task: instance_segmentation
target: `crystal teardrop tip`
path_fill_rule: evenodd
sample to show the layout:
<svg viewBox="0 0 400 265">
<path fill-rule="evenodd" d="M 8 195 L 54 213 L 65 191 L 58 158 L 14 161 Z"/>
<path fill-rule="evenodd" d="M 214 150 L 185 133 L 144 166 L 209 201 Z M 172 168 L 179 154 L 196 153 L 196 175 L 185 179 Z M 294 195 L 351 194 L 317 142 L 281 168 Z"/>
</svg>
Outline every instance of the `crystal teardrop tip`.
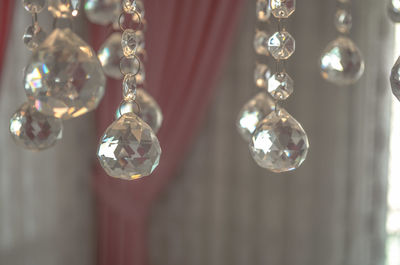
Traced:
<svg viewBox="0 0 400 265">
<path fill-rule="evenodd" d="M 151 174 L 158 165 L 161 153 L 161 148 L 158 140 L 152 129 L 134 113 L 126 113 L 108 127 L 101 139 L 98 149 L 97 156 L 101 165 L 108 175 L 112 177 L 128 180 L 138 179 Z"/>
<path fill-rule="evenodd" d="M 252 157 L 259 166 L 276 173 L 291 171 L 299 167 L 305 161 L 309 147 L 308 137 L 299 122 L 294 119 L 286 110 L 281 109 L 278 111 L 273 111 L 262 121 L 260 123 L 252 136 L 249 146 Z"/>
</svg>

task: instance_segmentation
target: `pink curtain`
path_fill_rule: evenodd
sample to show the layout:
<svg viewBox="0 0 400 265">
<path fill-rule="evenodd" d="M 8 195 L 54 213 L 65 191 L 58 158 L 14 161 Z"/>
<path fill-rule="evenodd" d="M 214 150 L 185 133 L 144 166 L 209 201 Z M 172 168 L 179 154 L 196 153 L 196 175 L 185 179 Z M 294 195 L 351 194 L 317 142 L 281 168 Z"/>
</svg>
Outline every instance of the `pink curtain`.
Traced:
<svg viewBox="0 0 400 265">
<path fill-rule="evenodd" d="M 116 180 L 107 176 L 97 164 L 94 180 L 98 202 L 97 206 L 98 236 L 98 264 L 105 265 L 115 264 L 148 265 L 147 232 L 148 216 L 152 203 L 171 178 L 184 157 L 205 113 L 215 87 L 215 82 L 228 49 L 243 0 L 171 0 L 165 1 L 147 0 L 145 4 L 148 27 L 146 38 L 148 57 L 146 68 L 147 89 L 159 103 L 164 115 L 163 126 L 158 135 L 163 151 L 160 165 L 153 175 L 142 180 L 130 182 Z M 107 93 L 97 112 L 98 138 L 112 121 L 114 113 L 121 99 L 121 83 L 109 79 Z M 92 33 L 93 44 L 97 49 L 106 36 L 104 28 L 93 26 Z"/>
<path fill-rule="evenodd" d="M 14 2 L 13 0 L 2 0 L 4 1 L 0 1 L 0 76 L 2 71 L 2 66 L 4 59 L 4 55 L 7 45 L 8 36 L 11 26 L 12 16 L 13 12 Z"/>
</svg>

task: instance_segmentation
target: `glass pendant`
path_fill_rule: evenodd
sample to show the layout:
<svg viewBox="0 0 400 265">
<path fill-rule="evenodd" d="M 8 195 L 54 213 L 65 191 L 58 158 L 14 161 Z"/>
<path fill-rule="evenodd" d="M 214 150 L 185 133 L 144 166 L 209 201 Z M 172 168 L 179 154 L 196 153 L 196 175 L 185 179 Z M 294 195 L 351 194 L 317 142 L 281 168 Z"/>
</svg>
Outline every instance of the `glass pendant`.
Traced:
<svg viewBox="0 0 400 265">
<path fill-rule="evenodd" d="M 98 52 L 98 57 L 100 61 L 104 71 L 106 75 L 115 79 L 122 79 L 122 74 L 120 68 L 120 60 L 124 55 L 121 46 L 121 33 L 115 32 L 108 37 L 101 47 Z"/>
<path fill-rule="evenodd" d="M 67 119 L 80 116 L 96 108 L 104 94 L 105 88 L 105 79 L 103 71 L 97 57 L 91 47 L 69 29 L 55 29 L 45 41 L 34 52 L 25 70 L 24 78 L 25 90 L 29 99 L 33 100 L 35 108 L 46 115 L 53 116 L 58 118 Z"/>
<path fill-rule="evenodd" d="M 400 0 L 389 0 L 388 9 L 388 13 L 390 18 L 393 22 L 398 23 L 400 22 Z"/>
<path fill-rule="evenodd" d="M 10 120 L 10 132 L 15 143 L 27 149 L 38 151 L 46 149 L 54 145 L 56 141 L 62 138 L 62 120 L 49 116 L 47 116 L 39 112 L 29 103 L 24 103 L 15 113 Z"/>
<path fill-rule="evenodd" d="M 252 136 L 249 146 L 252 157 L 258 165 L 271 171 L 277 173 L 279 173 L 293 170 L 297 168 L 305 161 L 309 146 L 308 138 L 304 130 L 298 121 L 297 121 L 284 109 L 279 109 L 281 110 L 271 112 L 257 127 Z"/>
<path fill-rule="evenodd" d="M 116 112 L 116 119 L 118 119 L 124 114 L 131 112 L 137 113 L 138 116 L 151 127 L 156 134 L 162 125 L 163 117 L 161 109 L 154 98 L 143 89 L 136 89 L 136 96 L 134 100 L 138 103 L 130 101 L 123 101 L 120 105 Z M 140 107 L 140 112 L 137 108 L 138 104 Z"/>
<path fill-rule="evenodd" d="M 129 180 L 138 179 L 151 174 L 158 165 L 161 153 L 161 148 L 158 140 L 155 134 L 149 125 L 148 125 L 134 113 L 126 113 L 108 127 L 101 139 L 97 154 L 100 163 L 108 175 L 112 177 Z"/>
<path fill-rule="evenodd" d="M 113 23 L 117 20 L 119 15 L 121 12 L 121 0 L 87 0 L 84 6 L 84 9 L 88 19 L 93 23 L 103 25 L 107 25 Z"/>
<path fill-rule="evenodd" d="M 251 137 L 260 121 L 264 119 L 270 112 L 274 110 L 275 104 L 271 97 L 264 92 L 260 92 L 243 106 L 243 107 L 239 113 L 236 123 L 236 127 L 239 133 L 246 142 L 250 141 Z"/>
<path fill-rule="evenodd" d="M 352 40 L 346 37 L 340 37 L 328 44 L 327 48 L 324 51 L 322 56 L 320 60 L 321 72 L 323 78 L 335 84 L 340 85 L 349 85 L 354 83 L 359 80 L 362 75 L 364 71 L 364 62 L 363 57 L 359 49 Z"/>
</svg>

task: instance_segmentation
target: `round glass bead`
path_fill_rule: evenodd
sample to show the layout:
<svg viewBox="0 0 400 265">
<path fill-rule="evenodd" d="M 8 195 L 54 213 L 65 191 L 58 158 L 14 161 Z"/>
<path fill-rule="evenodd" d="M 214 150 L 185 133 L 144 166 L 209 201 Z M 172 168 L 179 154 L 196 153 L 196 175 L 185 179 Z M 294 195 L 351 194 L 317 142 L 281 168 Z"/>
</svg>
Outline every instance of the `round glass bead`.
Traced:
<svg viewBox="0 0 400 265">
<path fill-rule="evenodd" d="M 342 9 L 338 9 L 335 15 L 335 26 L 337 30 L 341 33 L 346 33 L 350 32 L 352 25 L 352 17 L 351 13 L 346 10 Z"/>
<path fill-rule="evenodd" d="M 33 13 L 37 13 L 41 12 L 44 8 L 46 4 L 46 0 L 22 0 L 22 3 L 24 7 L 28 12 Z"/>
<path fill-rule="evenodd" d="M 293 93 L 294 89 L 294 83 L 291 77 L 285 72 L 278 72 L 280 73 L 275 73 L 268 81 L 268 91 L 273 98 L 277 100 L 284 100 L 286 99 Z"/>
<path fill-rule="evenodd" d="M 121 58 L 120 63 L 120 69 L 122 74 L 124 75 L 133 74 L 131 75 L 136 75 L 140 72 L 141 63 L 137 56 L 129 58 L 125 57 Z"/>
<path fill-rule="evenodd" d="M 268 0 L 258 0 L 256 6 L 256 14 L 259 21 L 264 21 L 262 22 L 268 21 L 268 20 L 270 17 L 271 11 L 270 9 Z"/>
<path fill-rule="evenodd" d="M 277 60 L 285 60 L 292 56 L 292 55 L 295 51 L 295 41 L 293 37 L 286 31 L 275 32 L 269 39 L 268 42 L 268 49 L 270 54 Z"/>
<path fill-rule="evenodd" d="M 257 30 L 254 39 L 254 48 L 257 54 L 268 55 L 268 41 L 269 37 L 267 33 L 268 32 Z"/>
<path fill-rule="evenodd" d="M 131 29 L 127 29 L 122 33 L 121 44 L 124 55 L 127 57 L 131 57 L 135 54 L 137 50 L 143 50 L 144 48 L 144 35 L 142 31 L 136 31 Z"/>
<path fill-rule="evenodd" d="M 270 0 L 270 6 L 272 14 L 277 18 L 287 18 L 293 14 L 295 10 L 296 4 L 296 0 Z"/>
<path fill-rule="evenodd" d="M 10 132 L 14 141 L 19 145 L 27 149 L 37 151 L 46 149 L 54 145 L 56 141 L 62 138 L 62 128 L 63 130 L 62 120 L 49 116 L 43 114 L 38 111 L 29 103 L 24 103 L 15 113 L 10 120 Z"/>
<path fill-rule="evenodd" d="M 254 73 L 254 78 L 256 86 L 262 88 L 267 88 L 268 84 L 268 80 L 271 76 L 271 71 L 269 67 L 265 64 L 257 64 Z"/>
<path fill-rule="evenodd" d="M 39 47 L 40 44 L 46 39 L 47 35 L 41 28 L 37 23 L 26 28 L 23 38 L 24 43 L 28 49 L 32 51 Z"/>
<path fill-rule="evenodd" d="M 123 56 L 123 53 L 121 47 L 121 33 L 117 32 L 114 32 L 105 40 L 103 44 L 100 48 L 97 54 L 105 74 L 110 77 L 117 79 L 122 79 L 122 74 L 120 70 L 120 61 Z"/>
<path fill-rule="evenodd" d="M 125 101 L 135 100 L 136 96 L 136 87 L 137 89 L 136 79 L 135 75 L 129 74 L 124 76 L 123 85 L 123 97 Z"/>
</svg>

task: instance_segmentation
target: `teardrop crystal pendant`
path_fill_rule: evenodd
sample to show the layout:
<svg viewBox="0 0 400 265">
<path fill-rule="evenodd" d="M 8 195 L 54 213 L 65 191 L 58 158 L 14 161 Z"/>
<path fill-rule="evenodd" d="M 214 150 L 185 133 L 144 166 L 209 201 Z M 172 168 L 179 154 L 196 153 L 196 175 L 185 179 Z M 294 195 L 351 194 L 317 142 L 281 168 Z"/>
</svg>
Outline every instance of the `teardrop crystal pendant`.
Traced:
<svg viewBox="0 0 400 265">
<path fill-rule="evenodd" d="M 298 121 L 297 121 L 284 109 L 279 109 L 281 110 L 271 112 L 257 127 L 251 139 L 249 146 L 252 157 L 258 165 L 271 171 L 277 173 L 291 171 L 299 167 L 305 160 L 308 152 L 309 144 L 307 136 L 304 130 Z"/>
<path fill-rule="evenodd" d="M 47 115 L 59 118 L 66 119 L 77 117 L 95 109 L 103 97 L 105 89 L 105 77 L 101 66 L 92 48 L 68 28 L 63 29 L 55 29 L 45 41 L 34 52 L 25 70 L 24 81 L 26 93 L 29 99 L 33 100 L 36 108 L 41 112 Z"/>
<path fill-rule="evenodd" d="M 362 75 L 364 71 L 364 60 L 362 55 L 359 49 L 352 40 L 346 37 L 340 37 L 328 44 L 327 48 L 324 51 L 320 60 L 321 73 L 323 78 L 335 84 L 340 85 L 349 85 L 354 83 L 358 81 Z"/>
<path fill-rule="evenodd" d="M 100 163 L 109 176 L 117 178 L 129 180 L 138 179 L 151 174 L 158 165 L 161 153 L 161 148 L 158 140 L 152 129 L 134 113 L 126 113 L 108 127 L 101 139 L 97 154 Z"/>
<path fill-rule="evenodd" d="M 49 116 L 47 116 L 39 112 L 29 103 L 24 103 L 13 115 L 10 121 L 10 132 L 15 143 L 27 149 L 37 151 L 46 149 L 54 145 L 56 141 L 62 138 L 62 120 Z"/>
<path fill-rule="evenodd" d="M 393 22 L 398 23 L 400 22 L 400 0 L 389 0 L 388 9 L 388 13 L 390 18 Z"/>
<path fill-rule="evenodd" d="M 121 0 L 87 0 L 84 6 L 84 9 L 88 19 L 93 23 L 103 25 L 107 25 L 112 23 L 116 21 L 121 11 Z"/>
<path fill-rule="evenodd" d="M 395 95 L 398 100 L 400 100 L 400 57 L 399 57 L 393 67 L 391 71 L 390 81 L 393 94 Z"/>
<path fill-rule="evenodd" d="M 264 92 L 260 92 L 245 104 L 239 113 L 236 123 L 236 126 L 239 133 L 246 142 L 250 141 L 251 137 L 260 121 L 261 121 L 270 113 L 274 110 L 275 104 L 272 98 Z"/>
<path fill-rule="evenodd" d="M 101 47 L 98 52 L 98 57 L 100 61 L 104 71 L 106 75 L 115 79 L 121 79 L 122 77 L 120 66 L 120 60 L 124 55 L 121 46 L 121 33 L 115 32 L 108 37 Z"/>
<path fill-rule="evenodd" d="M 119 107 L 116 112 L 116 118 L 118 119 L 124 114 L 131 112 L 137 113 L 138 116 L 151 127 L 156 134 L 162 125 L 163 117 L 161 109 L 154 98 L 143 89 L 136 89 L 136 96 L 135 100 L 137 103 L 130 101 L 123 101 Z M 137 108 L 138 104 L 140 107 L 140 112 Z"/>
</svg>

